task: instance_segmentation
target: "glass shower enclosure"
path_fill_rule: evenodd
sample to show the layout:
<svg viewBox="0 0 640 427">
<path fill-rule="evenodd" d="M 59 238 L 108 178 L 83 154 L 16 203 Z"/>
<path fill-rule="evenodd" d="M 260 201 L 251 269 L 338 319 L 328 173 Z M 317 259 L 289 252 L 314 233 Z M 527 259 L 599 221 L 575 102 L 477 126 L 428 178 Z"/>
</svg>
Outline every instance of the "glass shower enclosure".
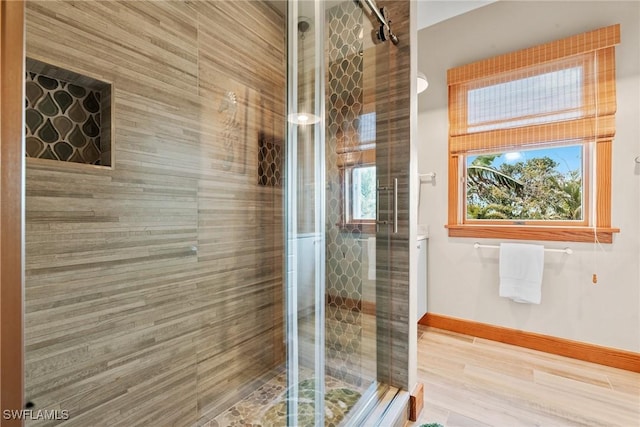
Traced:
<svg viewBox="0 0 640 427">
<path fill-rule="evenodd" d="M 288 4 L 288 91 L 285 210 L 287 379 L 287 425 L 336 425 L 341 422 L 357 425 L 388 388 L 384 381 L 391 369 L 389 330 L 382 327 L 377 316 L 390 316 L 389 298 L 378 298 L 390 285 L 389 263 L 375 258 L 390 251 L 390 235 L 397 231 L 397 180 L 389 182 L 389 163 L 377 162 L 376 151 L 388 128 L 381 124 L 389 104 L 385 102 L 390 43 L 380 43 L 374 32 L 378 28 L 362 3 L 350 1 L 335 2 L 301 1 Z"/>
<path fill-rule="evenodd" d="M 402 107 L 409 102 L 394 95 L 394 88 L 408 89 L 397 46 L 376 36 L 382 30 L 367 1 L 102 1 L 33 0 L 26 3 L 25 146 L 25 397 L 30 409 L 66 414 L 64 419 L 27 419 L 26 426 L 122 426 L 171 425 L 207 427 L 246 424 L 304 426 L 360 425 L 387 391 L 407 387 L 403 381 L 407 318 L 408 234 L 407 153 L 391 144 L 407 140 Z M 408 20 L 408 1 L 379 1 L 393 6 L 398 21 Z"/>
</svg>

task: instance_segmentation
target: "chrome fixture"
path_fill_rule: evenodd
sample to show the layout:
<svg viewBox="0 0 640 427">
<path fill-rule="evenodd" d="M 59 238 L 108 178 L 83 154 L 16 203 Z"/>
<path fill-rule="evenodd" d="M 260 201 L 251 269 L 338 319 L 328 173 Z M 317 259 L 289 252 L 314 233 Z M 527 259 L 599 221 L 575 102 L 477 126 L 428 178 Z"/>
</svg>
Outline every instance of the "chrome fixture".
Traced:
<svg viewBox="0 0 640 427">
<path fill-rule="evenodd" d="M 387 16 L 386 8 L 378 8 L 375 3 L 375 0 L 359 0 L 368 6 L 372 13 L 376 17 L 380 24 L 379 30 L 375 31 L 377 41 L 383 42 L 389 40 L 395 45 L 398 45 L 399 41 L 398 37 L 393 33 L 390 27 L 390 21 Z"/>
<path fill-rule="evenodd" d="M 569 254 L 573 254 L 573 250 L 571 248 L 567 247 L 562 249 L 544 248 L 545 253 L 546 252 L 553 252 Z M 501 247 L 497 245 L 486 245 L 475 242 L 473 246 L 477 249 L 482 248 L 489 248 L 498 249 Z"/>
<path fill-rule="evenodd" d="M 398 233 L 398 178 L 393 178 L 393 186 L 381 186 L 379 180 L 377 180 L 376 193 L 376 231 L 379 231 L 379 225 L 388 225 L 392 226 L 393 233 L 396 234 Z M 380 211 L 379 207 L 380 205 L 380 192 L 387 192 L 392 191 L 392 220 L 380 220 Z"/>
<path fill-rule="evenodd" d="M 298 23 L 298 29 L 301 51 L 299 69 L 302 69 L 301 80 L 303 100 L 304 104 L 301 111 L 298 111 L 289 115 L 288 120 L 291 123 L 299 125 L 307 125 L 314 124 L 320 121 L 320 117 L 314 114 L 313 114 L 307 95 L 307 83 L 305 80 L 306 73 L 305 64 L 305 55 L 304 51 L 305 35 L 311 28 L 311 22 L 309 18 L 304 17 L 300 17 Z"/>
<path fill-rule="evenodd" d="M 424 180 L 435 180 L 436 178 L 436 172 L 431 172 L 427 173 L 419 174 L 418 175 L 420 182 L 422 182 L 424 178 Z"/>
</svg>

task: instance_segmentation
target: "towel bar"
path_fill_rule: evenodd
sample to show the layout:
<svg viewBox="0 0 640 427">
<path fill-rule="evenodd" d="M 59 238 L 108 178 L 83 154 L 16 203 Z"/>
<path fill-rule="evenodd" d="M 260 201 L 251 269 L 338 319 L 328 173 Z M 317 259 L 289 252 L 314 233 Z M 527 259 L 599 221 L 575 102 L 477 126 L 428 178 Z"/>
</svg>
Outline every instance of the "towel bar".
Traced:
<svg viewBox="0 0 640 427">
<path fill-rule="evenodd" d="M 574 253 L 572 249 L 567 247 L 568 248 L 560 249 L 551 249 L 545 248 L 544 250 L 547 252 L 558 252 L 563 253 L 570 254 Z M 501 247 L 497 245 L 483 245 L 477 242 L 474 243 L 474 248 L 478 249 L 479 248 L 493 248 L 497 249 Z"/>
</svg>

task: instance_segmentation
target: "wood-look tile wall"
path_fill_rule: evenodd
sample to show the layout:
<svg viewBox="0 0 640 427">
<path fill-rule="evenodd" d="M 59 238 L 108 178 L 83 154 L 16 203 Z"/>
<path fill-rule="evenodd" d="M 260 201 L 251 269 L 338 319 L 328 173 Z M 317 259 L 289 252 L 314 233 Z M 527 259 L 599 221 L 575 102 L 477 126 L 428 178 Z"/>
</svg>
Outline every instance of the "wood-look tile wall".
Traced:
<svg viewBox="0 0 640 427">
<path fill-rule="evenodd" d="M 282 313 L 282 188 L 259 184 L 259 137 L 283 141 L 285 85 L 285 19 L 265 2 L 211 1 L 207 2 L 159 1 L 85 2 L 31 1 L 26 5 L 27 56 L 114 84 L 114 169 L 28 159 L 26 185 L 26 398 L 36 403 L 35 409 L 69 409 L 68 426 L 191 425 L 206 413 L 215 414 L 256 386 L 253 381 L 284 359 Z"/>
<path fill-rule="evenodd" d="M 385 106 L 377 111 L 376 155 L 377 177 L 382 185 L 392 186 L 394 177 L 398 179 L 398 233 L 391 233 L 383 226 L 376 235 L 376 303 L 378 380 L 406 390 L 409 386 L 409 323 L 415 320 L 409 318 L 409 245 L 413 242 L 409 242 L 410 160 L 410 105 L 411 95 L 410 62 L 410 1 L 389 0 L 378 2 L 379 7 L 386 7 L 394 32 L 401 42 L 395 47 L 389 42 L 376 46 L 376 49 L 388 49 L 387 55 L 377 53 L 376 78 L 378 82 L 385 82 L 378 85 L 377 98 L 387 100 Z M 381 215 L 390 215 L 392 211 L 392 197 L 379 197 Z"/>
</svg>

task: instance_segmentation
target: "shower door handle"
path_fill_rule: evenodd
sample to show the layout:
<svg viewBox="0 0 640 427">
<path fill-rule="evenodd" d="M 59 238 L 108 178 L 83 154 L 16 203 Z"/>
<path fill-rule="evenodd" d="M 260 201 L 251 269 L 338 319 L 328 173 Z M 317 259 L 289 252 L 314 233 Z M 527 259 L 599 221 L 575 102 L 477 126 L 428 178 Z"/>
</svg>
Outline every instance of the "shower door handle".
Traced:
<svg viewBox="0 0 640 427">
<path fill-rule="evenodd" d="M 388 188 L 384 186 L 380 186 L 380 182 L 381 181 L 377 180 L 376 191 L 376 218 L 375 222 L 376 226 L 376 232 L 380 231 L 379 230 L 379 225 L 387 225 L 389 221 L 380 220 L 380 192 L 388 190 Z"/>
<path fill-rule="evenodd" d="M 377 180 L 376 191 L 376 222 L 375 220 L 376 228 L 376 232 L 380 231 L 379 230 L 379 225 L 388 225 L 390 221 L 384 220 L 380 220 L 380 192 L 383 191 L 388 191 L 389 187 L 384 186 L 380 186 L 380 182 L 381 181 Z"/>
<path fill-rule="evenodd" d="M 379 184 L 379 180 L 377 181 L 376 192 L 376 231 L 379 231 L 379 225 L 393 225 L 393 233 L 397 235 L 398 229 L 398 179 L 394 177 L 393 187 L 381 186 Z M 380 220 L 379 215 L 380 211 L 379 207 L 380 191 L 392 191 L 392 221 L 386 220 Z"/>
<path fill-rule="evenodd" d="M 379 203 L 380 196 L 379 198 L 380 192 L 380 183 L 378 179 L 376 182 L 376 213 L 375 217 L 376 229 L 376 234 L 379 230 L 379 226 L 378 222 L 379 218 L 379 207 L 380 201 Z"/>
<path fill-rule="evenodd" d="M 393 233 L 396 234 L 398 233 L 398 179 L 394 177 L 393 190 Z"/>
</svg>

